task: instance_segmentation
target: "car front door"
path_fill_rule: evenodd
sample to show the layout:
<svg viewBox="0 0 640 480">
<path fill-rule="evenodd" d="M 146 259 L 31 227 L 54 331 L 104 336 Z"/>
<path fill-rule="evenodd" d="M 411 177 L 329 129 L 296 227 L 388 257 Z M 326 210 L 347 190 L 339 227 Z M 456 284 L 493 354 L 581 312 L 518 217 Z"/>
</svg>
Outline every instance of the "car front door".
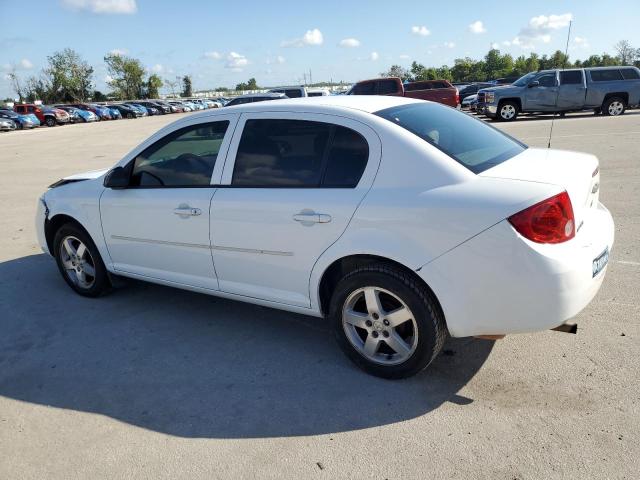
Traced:
<svg viewBox="0 0 640 480">
<path fill-rule="evenodd" d="M 583 70 L 568 70 L 560 72 L 560 84 L 558 96 L 558 108 L 561 110 L 565 110 L 580 109 L 584 106 L 586 97 L 586 85 L 584 77 Z"/>
<path fill-rule="evenodd" d="M 531 80 L 538 83 L 530 83 L 525 95 L 525 110 L 530 111 L 552 111 L 556 110 L 556 105 L 558 94 L 558 84 L 555 71 L 550 73 L 544 73 Z"/>
<path fill-rule="evenodd" d="M 381 144 L 377 134 L 368 126 L 346 118 L 316 114 L 266 113 L 242 114 L 226 162 L 222 183 L 214 195 L 211 206 L 211 241 L 220 289 L 225 292 L 296 306 L 310 307 L 309 279 L 313 265 L 323 252 L 342 235 L 359 204 L 372 184 L 380 161 Z"/>
<path fill-rule="evenodd" d="M 209 240 L 209 214 L 210 202 L 215 190 L 211 178 L 219 178 L 238 115 L 216 115 L 178 129 L 162 136 L 134 156 L 125 166 L 130 175 L 129 187 L 120 189 L 105 189 L 100 200 L 100 209 L 103 231 L 114 269 L 125 274 L 131 274 L 172 283 L 214 290 L 218 289 Z"/>
</svg>

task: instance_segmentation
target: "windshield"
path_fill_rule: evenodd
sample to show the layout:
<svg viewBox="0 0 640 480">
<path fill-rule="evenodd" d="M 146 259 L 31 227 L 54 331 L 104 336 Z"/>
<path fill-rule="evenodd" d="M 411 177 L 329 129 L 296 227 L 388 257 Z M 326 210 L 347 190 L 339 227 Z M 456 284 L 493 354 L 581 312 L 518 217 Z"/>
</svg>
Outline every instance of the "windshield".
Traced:
<svg viewBox="0 0 640 480">
<path fill-rule="evenodd" d="M 434 103 L 422 102 L 390 108 L 379 111 L 374 114 L 404 128 L 444 152 L 453 159 L 473 172 L 477 174 L 503 162 L 524 151 L 527 147 L 509 136 L 483 122 L 449 107 Z"/>
<path fill-rule="evenodd" d="M 528 85 L 529 81 L 535 76 L 537 72 L 531 72 L 521 77 L 512 84 L 515 86 L 522 87 Z"/>
</svg>

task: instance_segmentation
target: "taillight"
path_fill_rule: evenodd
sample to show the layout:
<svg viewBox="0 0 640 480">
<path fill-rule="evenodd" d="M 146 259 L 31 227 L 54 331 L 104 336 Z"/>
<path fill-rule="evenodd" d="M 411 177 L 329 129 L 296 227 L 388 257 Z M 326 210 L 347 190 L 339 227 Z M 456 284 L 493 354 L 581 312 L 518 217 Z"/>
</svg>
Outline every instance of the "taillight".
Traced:
<svg viewBox="0 0 640 480">
<path fill-rule="evenodd" d="M 575 220 L 571 201 L 566 191 L 536 204 L 508 218 L 509 221 L 518 232 L 526 238 L 537 243 L 560 243 L 569 240 L 575 236 Z"/>
</svg>

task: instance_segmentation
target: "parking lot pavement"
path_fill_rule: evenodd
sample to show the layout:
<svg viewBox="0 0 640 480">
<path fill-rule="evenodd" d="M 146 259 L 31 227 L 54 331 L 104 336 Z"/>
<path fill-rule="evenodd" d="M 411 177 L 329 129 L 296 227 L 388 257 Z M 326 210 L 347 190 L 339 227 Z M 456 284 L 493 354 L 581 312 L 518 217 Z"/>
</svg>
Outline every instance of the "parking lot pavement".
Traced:
<svg viewBox="0 0 640 480">
<path fill-rule="evenodd" d="M 39 252 L 32 223 L 37 199 L 46 186 L 64 175 L 111 165 L 138 142 L 177 116 L 72 126 L 0 135 L 0 372 L 0 478 L 74 479 L 101 478 L 484 478 L 489 479 L 638 478 L 640 451 L 640 325 L 640 111 L 617 118 L 572 116 L 555 121 L 552 147 L 595 153 L 600 158 L 602 175 L 601 199 L 615 216 L 617 237 L 606 280 L 594 302 L 577 317 L 579 335 L 551 332 L 510 336 L 498 342 L 469 339 L 450 340 L 430 370 L 409 380 L 392 382 L 368 376 L 353 367 L 334 344 L 328 325 L 322 320 L 137 282 L 94 301 L 77 296 L 63 283 L 52 260 Z M 513 124 L 493 124 L 533 146 L 547 146 L 550 119 L 522 120 Z"/>
</svg>

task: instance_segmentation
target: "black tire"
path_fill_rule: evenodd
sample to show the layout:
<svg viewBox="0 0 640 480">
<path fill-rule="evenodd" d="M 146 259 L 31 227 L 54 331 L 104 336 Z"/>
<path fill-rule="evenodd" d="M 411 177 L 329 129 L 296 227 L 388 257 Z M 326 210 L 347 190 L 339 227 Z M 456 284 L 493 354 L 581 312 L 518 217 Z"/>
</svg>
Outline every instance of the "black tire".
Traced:
<svg viewBox="0 0 640 480">
<path fill-rule="evenodd" d="M 128 119 L 132 119 L 136 117 L 135 116 L 133 113 L 130 112 L 126 114 L 126 118 Z"/>
<path fill-rule="evenodd" d="M 593 111 L 594 115 L 601 115 L 602 111 L 601 108 L 594 108 Z"/>
<path fill-rule="evenodd" d="M 619 97 L 611 97 L 606 99 L 603 103 L 601 111 L 604 116 L 618 116 L 623 115 L 625 111 L 627 106 L 623 98 Z"/>
<path fill-rule="evenodd" d="M 97 248 L 91 238 L 84 230 L 74 223 L 68 223 L 60 227 L 54 236 L 53 247 L 53 251 L 59 271 L 67 284 L 77 293 L 83 296 L 90 297 L 97 297 L 106 293 L 111 290 L 111 285 L 107 271 Z M 91 262 L 95 272 L 93 277 L 93 281 L 90 286 L 84 287 L 74 282 L 68 273 L 63 263 L 62 256 L 63 240 L 70 237 L 74 237 L 85 245 L 90 256 Z"/>
<path fill-rule="evenodd" d="M 23 130 L 24 127 L 22 123 L 16 123 L 17 130 Z"/>
<path fill-rule="evenodd" d="M 56 126 L 57 122 L 56 122 L 55 118 L 51 117 L 46 117 L 45 119 L 45 123 L 48 127 L 52 127 Z"/>
<path fill-rule="evenodd" d="M 519 113 L 519 107 L 517 103 L 511 100 L 507 100 L 499 103 L 496 114 L 496 118 L 500 121 L 507 122 L 516 120 Z M 506 114 L 508 112 L 513 112 L 511 116 Z"/>
<path fill-rule="evenodd" d="M 330 315 L 337 342 L 345 354 L 357 365 L 365 371 L 376 376 L 389 379 L 396 379 L 409 377 L 425 369 L 435 358 L 441 350 L 447 335 L 447 331 L 443 313 L 432 292 L 409 274 L 396 267 L 381 263 L 362 266 L 348 273 L 339 281 L 331 298 Z M 415 348 L 408 358 L 401 363 L 390 365 L 378 363 L 365 357 L 349 340 L 343 324 L 343 309 L 353 293 L 364 287 L 372 287 L 385 290 L 397 297 L 410 309 L 417 328 L 417 342 Z"/>
</svg>

